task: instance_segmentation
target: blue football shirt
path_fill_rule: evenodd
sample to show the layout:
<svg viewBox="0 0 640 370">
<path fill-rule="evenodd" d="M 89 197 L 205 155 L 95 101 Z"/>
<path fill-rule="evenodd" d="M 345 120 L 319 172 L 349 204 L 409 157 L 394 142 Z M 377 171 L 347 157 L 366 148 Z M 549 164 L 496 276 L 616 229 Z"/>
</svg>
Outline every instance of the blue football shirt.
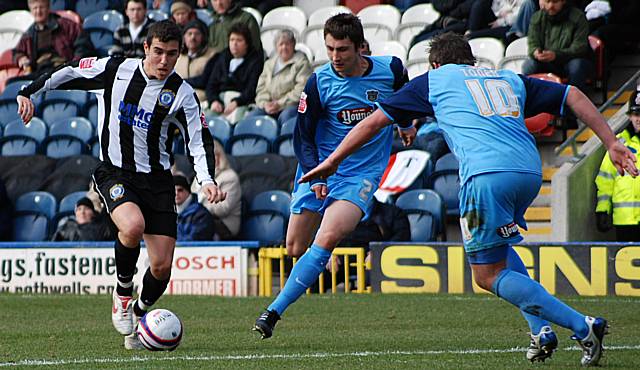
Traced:
<svg viewBox="0 0 640 370">
<path fill-rule="evenodd" d="M 562 115 L 569 86 L 522 76 L 507 70 L 497 70 L 466 65 L 447 64 L 415 78 L 392 96 L 377 104 L 391 120 L 407 121 L 424 116 L 435 116 L 449 146 L 460 162 L 460 176 L 462 185 L 473 175 L 490 172 L 511 171 L 541 174 L 541 162 L 534 138 L 527 130 L 524 119 L 544 111 L 556 115 Z"/>
<path fill-rule="evenodd" d="M 406 82 L 406 75 L 402 63 L 398 58 L 385 56 L 365 57 L 370 65 L 362 76 L 354 77 L 344 77 L 339 75 L 330 63 L 323 65 L 310 77 L 302 94 L 298 108 L 298 116 L 294 134 L 294 149 L 302 170 L 306 173 L 330 155 L 354 126 L 372 113 L 376 109 L 375 102 L 390 96 Z M 337 173 L 342 176 L 358 176 L 365 175 L 381 176 L 387 164 L 390 153 L 393 132 L 391 126 L 385 128 L 366 144 L 342 163 L 339 167 Z M 311 183 L 323 182 L 316 180 Z"/>
</svg>

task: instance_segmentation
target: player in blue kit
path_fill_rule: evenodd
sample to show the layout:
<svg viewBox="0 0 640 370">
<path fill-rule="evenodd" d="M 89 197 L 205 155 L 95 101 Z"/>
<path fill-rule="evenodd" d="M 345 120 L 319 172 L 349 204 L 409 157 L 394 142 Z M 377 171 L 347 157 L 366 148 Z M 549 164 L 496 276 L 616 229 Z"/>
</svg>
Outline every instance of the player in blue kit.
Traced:
<svg viewBox="0 0 640 370">
<path fill-rule="evenodd" d="M 517 225 L 525 228 L 524 212 L 536 196 L 541 185 L 541 163 L 533 137 L 527 131 L 523 118 L 544 112 L 560 115 L 565 114 L 565 104 L 602 139 L 618 171 L 638 175 L 634 155 L 618 141 L 606 122 L 585 95 L 575 87 L 532 79 L 508 71 L 474 67 L 475 61 L 468 43 L 460 35 L 444 34 L 433 39 L 428 60 L 434 69 L 414 79 L 394 95 L 377 103 L 379 109 L 355 127 L 327 159 L 300 179 L 304 182 L 319 178 L 330 178 L 343 160 L 383 129 L 396 120 L 404 121 L 423 116 L 435 116 L 449 145 L 460 162 L 460 222 L 465 250 L 477 285 L 520 308 L 531 329 L 531 345 L 527 354 L 529 361 L 549 358 L 557 346 L 557 339 L 548 321 L 574 331 L 573 337 L 583 349 L 582 366 L 598 365 L 603 349 L 602 343 L 608 327 L 607 320 L 583 315 L 551 295 L 537 282 L 529 277 L 522 261 L 510 246 L 522 240 Z"/>
<path fill-rule="evenodd" d="M 336 174 L 329 178 L 319 178 L 308 184 L 296 185 L 293 191 L 290 217 L 286 239 L 287 250 L 290 256 L 302 256 L 293 268 L 283 289 L 266 311 L 257 319 L 253 329 L 261 333 L 263 339 L 270 337 L 276 323 L 289 305 L 295 301 L 315 282 L 329 260 L 332 251 L 345 236 L 352 232 L 363 217 L 368 217 L 373 197 L 389 160 L 393 131 L 390 126 L 378 133 L 339 167 Z M 374 112 L 376 101 L 388 97 L 406 82 L 406 74 L 401 61 L 394 57 L 368 57 L 360 55 L 359 50 L 364 40 L 363 28 L 358 18 L 350 14 L 338 14 L 327 21 L 324 28 L 325 43 L 330 62 L 318 69 L 309 79 L 301 96 L 294 136 L 294 149 L 299 162 L 296 180 L 331 154 L 341 141 L 356 124 Z M 416 130 L 411 124 L 401 126 L 407 144 L 414 138 Z"/>
</svg>

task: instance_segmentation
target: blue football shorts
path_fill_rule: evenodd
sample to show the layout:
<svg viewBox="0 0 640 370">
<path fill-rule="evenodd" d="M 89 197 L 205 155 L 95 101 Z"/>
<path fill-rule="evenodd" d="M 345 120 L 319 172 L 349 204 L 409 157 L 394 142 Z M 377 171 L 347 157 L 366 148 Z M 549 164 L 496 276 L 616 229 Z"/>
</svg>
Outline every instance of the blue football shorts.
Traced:
<svg viewBox="0 0 640 370">
<path fill-rule="evenodd" d="M 296 214 L 301 214 L 304 209 L 323 214 L 325 209 L 335 200 L 345 200 L 354 204 L 362 210 L 363 214 L 362 220 L 366 220 L 370 215 L 373 203 L 372 198 L 379 185 L 379 180 L 364 176 L 343 176 L 336 174 L 332 175 L 327 180 L 328 196 L 323 200 L 316 199 L 315 192 L 312 191 L 309 183 L 298 184 L 297 180 L 303 175 L 302 168 L 298 166 L 294 182 L 294 186 L 290 208 L 291 213 Z"/>
<path fill-rule="evenodd" d="M 504 251 L 504 245 L 512 245 L 524 240 L 520 234 L 518 226 L 527 229 L 524 214 L 538 193 L 543 179 L 540 174 L 520 172 L 491 172 L 472 176 L 462 187 L 460 191 L 460 223 L 465 251 L 470 263 L 495 263 L 507 257 Z"/>
</svg>

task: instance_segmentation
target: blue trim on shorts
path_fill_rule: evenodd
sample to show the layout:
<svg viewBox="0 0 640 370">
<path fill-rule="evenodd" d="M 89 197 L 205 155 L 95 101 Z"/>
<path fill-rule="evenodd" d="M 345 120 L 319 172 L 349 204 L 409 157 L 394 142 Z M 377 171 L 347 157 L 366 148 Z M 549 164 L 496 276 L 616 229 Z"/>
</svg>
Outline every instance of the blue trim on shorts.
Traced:
<svg viewBox="0 0 640 370">
<path fill-rule="evenodd" d="M 480 250 L 475 252 L 467 253 L 467 259 L 470 264 L 493 264 L 501 261 L 506 260 L 510 246 L 509 244 L 503 244 L 487 249 Z"/>
</svg>

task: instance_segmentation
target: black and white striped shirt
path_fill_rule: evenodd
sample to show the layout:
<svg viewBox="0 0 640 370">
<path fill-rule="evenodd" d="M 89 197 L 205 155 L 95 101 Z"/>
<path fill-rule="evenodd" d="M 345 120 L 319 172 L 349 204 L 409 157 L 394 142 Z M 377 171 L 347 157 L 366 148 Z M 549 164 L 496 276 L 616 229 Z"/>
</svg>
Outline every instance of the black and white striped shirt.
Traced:
<svg viewBox="0 0 640 370">
<path fill-rule="evenodd" d="M 125 170 L 146 173 L 158 170 L 169 170 L 171 165 L 172 147 L 175 126 L 179 129 L 185 140 L 187 152 L 194 165 L 198 181 L 203 184 L 213 182 L 215 166 L 213 139 L 206 125 L 199 101 L 191 86 L 187 83 L 175 72 L 164 80 L 150 79 L 143 70 L 142 60 L 110 57 L 102 59 L 86 58 L 60 69 L 49 75 L 43 75 L 19 93 L 27 97 L 49 90 L 83 90 L 95 93 L 98 97 L 98 131 L 101 150 L 99 159 Z"/>
</svg>

